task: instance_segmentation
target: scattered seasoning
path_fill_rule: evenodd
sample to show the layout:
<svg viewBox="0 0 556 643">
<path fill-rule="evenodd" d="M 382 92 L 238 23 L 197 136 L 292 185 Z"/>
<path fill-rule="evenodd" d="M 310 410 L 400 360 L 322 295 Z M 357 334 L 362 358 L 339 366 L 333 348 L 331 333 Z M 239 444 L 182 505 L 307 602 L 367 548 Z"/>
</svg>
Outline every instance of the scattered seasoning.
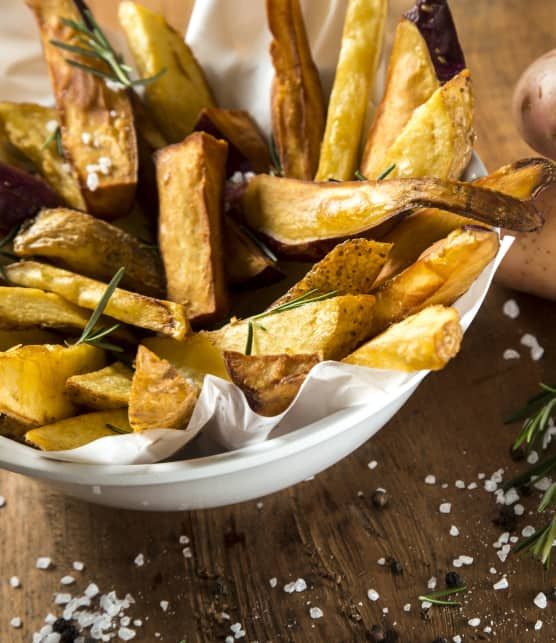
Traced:
<svg viewBox="0 0 556 643">
<path fill-rule="evenodd" d="M 375 507 L 381 509 L 385 507 L 388 504 L 389 498 L 388 494 L 385 489 L 377 488 L 373 493 L 371 497 L 372 502 Z"/>
<path fill-rule="evenodd" d="M 530 356 L 533 361 L 537 361 L 541 359 L 544 353 L 544 349 L 538 342 L 537 338 L 533 334 L 525 333 L 521 338 L 520 343 L 526 347 L 530 348 Z"/>
<path fill-rule="evenodd" d="M 143 566 L 145 562 L 144 555 L 141 553 L 140 553 L 135 557 L 134 562 L 134 564 L 138 567 L 139 567 Z"/>
<path fill-rule="evenodd" d="M 297 580 L 286 584 L 283 588 L 284 592 L 288 593 L 301 592 L 306 591 L 307 587 L 306 581 L 302 578 L 298 578 Z"/>
<path fill-rule="evenodd" d="M 508 588 L 509 586 L 508 578 L 504 577 L 500 579 L 500 580 L 493 584 L 493 589 L 496 590 L 503 590 Z"/>
<path fill-rule="evenodd" d="M 425 478 L 424 480 L 425 484 L 431 485 L 435 485 L 436 483 L 436 478 L 434 475 L 430 474 L 428 474 Z"/>
<path fill-rule="evenodd" d="M 319 619 L 323 617 L 324 615 L 323 610 L 318 607 L 311 607 L 309 611 L 310 617 L 313 619 Z"/>
<path fill-rule="evenodd" d="M 459 587 L 464 585 L 460 575 L 457 572 L 451 571 L 446 574 L 445 579 L 445 583 L 448 588 L 454 588 Z"/>
<path fill-rule="evenodd" d="M 100 592 L 99 587 L 94 583 L 90 583 L 86 588 L 84 592 L 85 597 L 89 598 L 93 598 L 99 594 Z"/>
<path fill-rule="evenodd" d="M 21 583 L 19 578 L 17 576 L 13 576 L 9 579 L 9 583 L 12 588 L 17 588 L 21 587 Z"/>
<path fill-rule="evenodd" d="M 468 620 L 468 624 L 472 627 L 476 628 L 479 627 L 480 623 L 481 623 L 481 619 L 477 617 L 475 617 Z"/>
<path fill-rule="evenodd" d="M 380 597 L 378 593 L 375 589 L 369 589 L 367 592 L 368 599 L 374 602 L 376 602 Z"/>
<path fill-rule="evenodd" d="M 455 483 L 455 487 L 457 488 L 464 489 L 466 486 L 465 482 L 462 480 L 456 480 Z"/>
<path fill-rule="evenodd" d="M 45 570 L 49 569 L 52 565 L 52 561 L 50 557 L 39 557 L 36 562 L 36 568 L 38 569 Z"/>
<path fill-rule="evenodd" d="M 427 588 L 432 590 L 436 589 L 437 583 L 437 578 L 435 577 L 431 577 L 427 582 Z"/>
<path fill-rule="evenodd" d="M 275 588 L 276 587 L 278 582 L 276 577 L 274 577 L 269 580 L 269 584 L 271 588 Z"/>
<path fill-rule="evenodd" d="M 520 311 L 519 307 L 517 303 L 514 299 L 509 299 L 504 303 L 503 308 L 503 314 L 512 319 L 516 319 L 519 315 Z"/>
<path fill-rule="evenodd" d="M 369 462 L 367 466 L 371 470 L 375 469 L 377 467 L 378 463 L 376 460 L 373 460 Z"/>
<path fill-rule="evenodd" d="M 75 583 L 75 578 L 69 575 L 65 575 L 67 576 L 63 576 L 60 580 L 60 583 L 63 585 L 70 585 L 74 583 Z"/>
<path fill-rule="evenodd" d="M 165 600 L 161 600 L 163 601 L 160 601 L 160 606 L 163 612 L 167 612 L 169 606 L 169 602 Z"/>
<path fill-rule="evenodd" d="M 256 508 L 259 510 L 261 510 L 263 508 L 264 504 L 262 501 L 258 501 L 256 504 Z"/>
<path fill-rule="evenodd" d="M 392 558 L 389 561 L 389 566 L 392 574 L 397 576 L 402 575 L 403 575 L 403 567 L 401 563 L 397 560 Z"/>
<path fill-rule="evenodd" d="M 503 355 L 503 359 L 505 360 L 509 360 L 520 359 L 520 353 L 516 350 L 512 348 L 509 348 L 504 350 Z"/>
<path fill-rule="evenodd" d="M 6 501 L 5 497 L 0 495 L 0 508 L 4 507 L 6 505 Z"/>
<path fill-rule="evenodd" d="M 83 571 L 85 567 L 84 563 L 80 561 L 74 561 L 72 565 L 73 569 L 76 571 Z"/>
<path fill-rule="evenodd" d="M 539 631 L 541 629 L 543 625 L 543 621 L 539 619 L 535 622 L 534 629 L 535 631 Z"/>
<path fill-rule="evenodd" d="M 21 618 L 17 617 L 13 617 L 10 621 L 10 626 L 13 628 L 18 629 L 22 627 L 22 622 Z"/>
<path fill-rule="evenodd" d="M 459 535 L 460 533 L 458 528 L 454 525 L 451 525 L 449 532 L 450 535 L 454 537 L 460 536 Z"/>
<path fill-rule="evenodd" d="M 377 562 L 378 565 L 382 566 L 386 565 L 386 558 L 382 557 L 378 559 Z"/>
<path fill-rule="evenodd" d="M 432 593 L 427 595 L 422 595 L 418 596 L 419 601 L 423 601 L 422 606 L 423 609 L 428 609 L 431 605 L 450 606 L 461 606 L 461 602 L 455 601 L 443 600 L 450 595 L 467 591 L 467 587 L 463 585 L 456 587 L 450 588 Z"/>
<path fill-rule="evenodd" d="M 411 610 L 411 605 L 410 603 L 406 603 L 403 607 L 403 610 L 406 612 L 410 612 Z"/>
<path fill-rule="evenodd" d="M 444 502 L 439 505 L 439 512 L 443 514 L 447 514 L 451 513 L 451 510 L 452 506 L 450 502 Z"/>
<path fill-rule="evenodd" d="M 179 538 L 179 544 L 183 545 L 187 545 L 190 543 L 190 539 L 189 537 L 185 535 L 181 535 Z"/>
<path fill-rule="evenodd" d="M 537 607 L 541 609 L 545 609 L 547 606 L 547 598 L 544 592 L 539 592 L 535 597 L 533 601 L 533 602 Z"/>
<path fill-rule="evenodd" d="M 192 551 L 190 547 L 189 546 L 184 548 L 183 547 L 182 553 L 185 559 L 191 559 L 193 555 L 192 556 Z"/>
</svg>

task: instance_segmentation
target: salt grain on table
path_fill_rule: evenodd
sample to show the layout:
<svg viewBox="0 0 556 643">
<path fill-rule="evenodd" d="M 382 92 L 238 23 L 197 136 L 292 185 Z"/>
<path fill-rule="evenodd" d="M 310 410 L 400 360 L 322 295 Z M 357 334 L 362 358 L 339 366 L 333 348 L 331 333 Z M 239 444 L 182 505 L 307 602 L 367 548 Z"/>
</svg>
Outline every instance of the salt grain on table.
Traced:
<svg viewBox="0 0 556 643">
<path fill-rule="evenodd" d="M 12 588 L 17 588 L 21 587 L 21 583 L 19 578 L 17 576 L 13 576 L 9 579 L 9 583 Z"/>
<path fill-rule="evenodd" d="M 503 355 L 503 359 L 506 360 L 511 360 L 518 359 L 520 358 L 520 354 L 517 350 L 510 348 L 504 350 Z"/>
<path fill-rule="evenodd" d="M 60 580 L 60 583 L 63 585 L 70 585 L 74 583 L 75 583 L 75 578 L 69 575 L 65 575 L 67 576 L 63 576 Z"/>
<path fill-rule="evenodd" d="M 373 460 L 368 463 L 368 467 L 371 471 L 372 470 L 376 468 L 378 463 L 377 462 L 376 460 Z"/>
<path fill-rule="evenodd" d="M 141 553 L 137 555 L 134 560 L 134 564 L 139 567 L 144 565 L 145 559 L 144 560 L 144 555 Z"/>
<path fill-rule="evenodd" d="M 436 478 L 434 475 L 430 474 L 426 476 L 424 480 L 425 484 L 431 485 L 435 485 L 436 483 Z"/>
<path fill-rule="evenodd" d="M 52 562 L 51 558 L 47 557 L 39 557 L 36 562 L 36 567 L 37 569 L 46 570 L 50 568 L 52 564 Z"/>
<path fill-rule="evenodd" d="M 374 602 L 376 602 L 379 598 L 380 597 L 378 593 L 375 589 L 369 589 L 367 592 L 368 599 Z"/>
<path fill-rule="evenodd" d="M 410 603 L 406 603 L 403 607 L 403 610 L 406 612 L 410 612 L 411 610 L 411 605 Z"/>
<path fill-rule="evenodd" d="M 541 620 L 537 620 L 534 626 L 535 631 L 539 631 L 542 627 L 543 625 L 543 621 Z"/>
<path fill-rule="evenodd" d="M 76 571 L 83 571 L 85 566 L 83 562 L 79 561 L 74 561 L 72 565 L 73 569 Z"/>
<path fill-rule="evenodd" d="M 503 590 L 508 588 L 509 587 L 509 583 L 506 577 L 503 577 L 493 585 L 493 589 L 496 590 Z"/>
<path fill-rule="evenodd" d="M 437 585 L 437 581 L 436 577 L 431 577 L 427 582 L 427 588 L 433 590 L 435 589 Z"/>
<path fill-rule="evenodd" d="M 439 512 L 443 514 L 449 514 L 451 511 L 451 503 L 447 502 L 439 504 Z"/>
<path fill-rule="evenodd" d="M 503 308 L 503 314 L 512 319 L 516 319 L 519 316 L 520 312 L 517 302 L 513 299 L 509 299 L 504 303 Z"/>
<path fill-rule="evenodd" d="M 6 503 L 6 501 L 5 497 L 0 495 L 0 508 L 4 507 Z"/>
<path fill-rule="evenodd" d="M 10 626 L 13 628 L 18 629 L 22 627 L 22 622 L 21 618 L 17 617 L 13 617 L 10 621 Z"/>
<path fill-rule="evenodd" d="M 544 592 L 539 592 L 535 597 L 533 601 L 536 606 L 541 609 L 545 609 L 547 606 L 547 598 Z"/>
<path fill-rule="evenodd" d="M 309 611 L 310 617 L 313 619 L 318 619 L 323 617 L 323 610 L 318 607 L 311 607 Z"/>
<path fill-rule="evenodd" d="M 453 524 L 450 528 L 449 533 L 451 536 L 455 536 L 453 537 L 459 536 L 460 533 L 458 528 L 454 525 Z"/>
<path fill-rule="evenodd" d="M 472 627 L 476 628 L 479 627 L 481 620 L 480 618 L 476 617 L 475 617 L 468 620 L 468 624 Z"/>
<path fill-rule="evenodd" d="M 271 588 L 275 588 L 276 587 L 278 582 L 276 577 L 274 577 L 269 580 L 269 584 Z"/>
<path fill-rule="evenodd" d="M 527 456 L 527 463 L 532 465 L 536 464 L 539 460 L 539 455 L 537 451 L 536 450 L 532 450 Z"/>
<path fill-rule="evenodd" d="M 169 602 L 165 600 L 161 600 L 163 601 L 160 601 L 160 606 L 163 612 L 165 612 L 167 611 L 169 606 Z"/>
</svg>

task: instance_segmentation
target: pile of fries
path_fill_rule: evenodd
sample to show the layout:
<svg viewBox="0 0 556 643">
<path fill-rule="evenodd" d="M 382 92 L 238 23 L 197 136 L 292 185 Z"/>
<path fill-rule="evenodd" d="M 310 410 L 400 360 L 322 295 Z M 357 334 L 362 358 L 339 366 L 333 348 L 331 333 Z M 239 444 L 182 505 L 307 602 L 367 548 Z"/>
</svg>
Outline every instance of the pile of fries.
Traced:
<svg viewBox="0 0 556 643">
<path fill-rule="evenodd" d="M 112 47 L 83 0 L 26 0 L 39 26 L 57 107 L 0 102 L 0 229 L 6 233 L 1 245 L 0 328 L 0 433 L 45 450 L 72 449 L 104 436 L 155 428 L 186 429 L 207 373 L 229 380 L 242 389 L 251 408 L 261 415 L 273 416 L 287 409 L 312 367 L 326 359 L 367 367 L 404 370 L 441 369 L 458 352 L 463 334 L 453 302 L 465 292 L 499 250 L 498 226 L 518 231 L 538 230 L 543 220 L 530 200 L 555 179 L 555 165 L 543 158 L 518 161 L 472 183 L 459 181 L 473 148 L 472 85 L 446 0 L 419 0 L 398 23 L 383 98 L 372 120 L 368 102 L 381 52 L 388 0 L 349 0 L 335 80 L 326 106 L 298 0 L 266 0 L 275 76 L 271 94 L 272 137 L 270 146 L 249 113 L 218 106 L 192 51 L 162 17 L 128 0 L 119 3 L 120 24 L 131 49 L 135 72 Z M 247 301 L 256 314 L 242 318 L 240 301 Z M 265 307 L 271 284 L 281 295 Z"/>
</svg>

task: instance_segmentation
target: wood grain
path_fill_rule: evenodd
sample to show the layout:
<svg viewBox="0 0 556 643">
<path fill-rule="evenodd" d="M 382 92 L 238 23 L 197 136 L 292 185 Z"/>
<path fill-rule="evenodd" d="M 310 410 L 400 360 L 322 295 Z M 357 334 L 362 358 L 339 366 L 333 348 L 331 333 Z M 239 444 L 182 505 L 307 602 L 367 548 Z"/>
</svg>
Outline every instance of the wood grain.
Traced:
<svg viewBox="0 0 556 643">
<path fill-rule="evenodd" d="M 541 612 L 531 602 L 538 591 L 547 591 L 555 580 L 532 561 L 512 558 L 502 565 L 492 545 L 503 529 L 492 524 L 500 510 L 476 476 L 505 468 L 507 477 L 521 468 L 509 459 L 508 448 L 516 427 L 504 427 L 501 419 L 535 389 L 539 381 L 553 381 L 556 370 L 554 304 L 518 294 L 521 316 L 512 322 L 500 311 L 510 292 L 495 286 L 465 340 L 461 355 L 442 372 L 430 376 L 397 416 L 374 438 L 347 459 L 308 482 L 261 500 L 218 510 L 156 514 L 110 510 L 67 499 L 24 477 L 0 473 L 0 492 L 8 501 L 0 513 L 0 642 L 30 641 L 30 633 L 39 629 L 47 612 L 56 610 L 50 599 L 74 559 L 86 561 L 86 571 L 77 575 L 79 589 L 94 580 L 103 591 L 131 592 L 137 602 L 130 614 L 145 621 L 135 640 L 179 642 L 223 641 L 232 622 L 242 622 L 249 641 L 300 642 L 377 640 L 369 634 L 375 624 L 393 632 L 388 640 L 430 643 L 437 636 L 464 635 L 464 640 L 491 640 L 481 629 L 491 623 L 497 640 L 507 643 L 554 641 L 554 605 Z M 556 3 L 540 0 L 452 0 L 453 10 L 475 84 L 478 151 L 491 169 L 531 152 L 518 137 L 509 110 L 512 87 L 527 62 L 554 45 L 552 30 L 556 21 Z M 470 588 L 462 609 L 433 608 L 425 621 L 421 616 L 417 596 L 426 590 L 431 575 L 441 580 L 460 554 L 472 556 L 476 563 L 459 571 Z M 547 349 L 544 359 L 534 363 L 523 349 L 521 360 L 503 361 L 503 349 L 517 347 L 524 331 L 534 333 Z M 151 1 L 147 4 L 167 10 L 176 26 L 186 23 L 188 3 Z M 491 587 L 497 576 L 488 573 L 491 566 L 508 574 L 510 589 L 496 592 Z M 287 594 L 281 587 L 301 576 L 310 587 L 303 593 Z M 377 487 L 385 487 L 391 500 L 379 511 L 370 498 Z M 389 567 L 376 564 L 379 557 L 393 557 L 403 565 L 403 575 L 393 575 Z M 39 555 L 51 555 L 57 567 L 47 572 L 34 569 Z M 178 539 L 182 533 L 191 538 L 192 559 L 184 559 Z M 90 5 L 113 16 L 115 3 L 99 0 Z M 537 524 L 537 517 L 528 513 L 517 520 L 518 533 L 525 524 Z M 21 577 L 22 589 L 12 590 L 6 582 L 13 573 Z M 7 623 L 17 614 L 25 621 L 22 630 L 12 630 Z M 319 621 L 309 618 L 309 606 L 319 606 L 325 614 Z M 476 490 L 454 488 L 458 479 L 480 484 Z M 438 505 L 445 501 L 453 502 L 451 515 L 439 514 Z M 528 512 L 536 507 L 538 493 L 522 501 Z M 476 616 L 482 619 L 480 630 L 471 629 L 466 620 Z M 376 588 L 381 598 L 374 603 L 366 597 L 368 588 Z M 397 15 L 408 3 L 392 0 L 392 14 Z M 424 477 L 432 472 L 438 479 L 436 486 L 424 485 Z M 142 551 L 146 564 L 137 568 L 132 561 Z M 452 523 L 462 531 L 457 538 L 447 534 Z M 533 632 L 532 624 L 539 618 L 545 622 L 540 632 Z M 160 609 L 160 600 L 171 602 L 167 614 Z M 373 459 L 379 463 L 373 471 L 366 464 Z M 277 577 L 278 587 L 270 588 L 269 579 Z M 411 602 L 411 613 L 402 609 Z"/>
</svg>

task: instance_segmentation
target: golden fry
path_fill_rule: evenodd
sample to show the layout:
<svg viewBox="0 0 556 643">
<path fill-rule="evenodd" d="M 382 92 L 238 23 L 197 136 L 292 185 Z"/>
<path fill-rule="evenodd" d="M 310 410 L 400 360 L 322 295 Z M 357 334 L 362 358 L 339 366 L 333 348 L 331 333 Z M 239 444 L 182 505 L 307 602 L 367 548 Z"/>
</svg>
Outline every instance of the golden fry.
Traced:
<svg viewBox="0 0 556 643">
<path fill-rule="evenodd" d="M 70 398 L 76 405 L 98 410 L 107 410 L 127 407 L 129 403 L 133 371 L 120 362 L 116 362 L 99 370 L 70 377 L 66 382 L 66 390 Z"/>
</svg>

